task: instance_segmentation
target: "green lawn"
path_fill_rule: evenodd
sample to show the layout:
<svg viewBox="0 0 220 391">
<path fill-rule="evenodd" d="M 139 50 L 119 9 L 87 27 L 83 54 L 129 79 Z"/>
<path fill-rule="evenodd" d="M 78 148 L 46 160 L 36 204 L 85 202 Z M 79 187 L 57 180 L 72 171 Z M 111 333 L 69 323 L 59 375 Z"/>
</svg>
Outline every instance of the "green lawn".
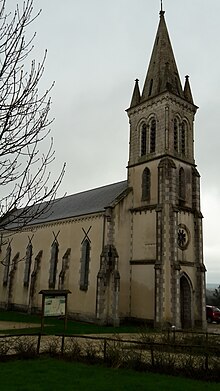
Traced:
<svg viewBox="0 0 220 391">
<path fill-rule="evenodd" d="M 110 391 L 114 390 L 119 391 L 123 390 L 130 391 L 142 390 L 153 391 L 211 391 L 216 391 L 220 389 L 220 383 L 211 383 L 188 379 L 163 375 L 147 373 L 141 373 L 130 370 L 118 369 L 112 369 L 100 366 L 96 366 L 70 362 L 49 358 L 32 360 L 4 362 L 0 363 L 1 383 L 1 390 L 6 391 L 64 391 L 83 391 L 87 390 L 104 391 Z"/>
<path fill-rule="evenodd" d="M 124 333 L 134 333 L 140 331 L 140 327 L 137 327 L 133 325 L 123 325 L 119 327 L 107 326 L 98 326 L 98 325 L 72 321 L 68 319 L 66 334 L 87 334 Z M 41 323 L 41 318 L 37 315 L 33 315 L 11 311 L 0 311 L 0 321 L 24 322 L 25 323 Z M 52 335 L 56 334 L 63 333 L 64 329 L 64 322 L 62 319 L 52 318 L 45 318 L 45 326 L 43 332 L 47 334 Z M 6 332 L 10 334 L 14 334 L 31 333 L 36 333 L 40 332 L 40 327 L 38 328 L 19 329 L 7 330 L 1 331 L 1 333 Z"/>
</svg>

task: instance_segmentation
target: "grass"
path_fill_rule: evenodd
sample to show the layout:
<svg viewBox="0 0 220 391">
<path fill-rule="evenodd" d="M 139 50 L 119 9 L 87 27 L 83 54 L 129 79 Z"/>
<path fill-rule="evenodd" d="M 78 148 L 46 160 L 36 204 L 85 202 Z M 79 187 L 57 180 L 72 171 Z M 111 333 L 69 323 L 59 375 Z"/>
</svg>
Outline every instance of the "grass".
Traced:
<svg viewBox="0 0 220 391">
<path fill-rule="evenodd" d="M 118 327 L 108 326 L 101 326 L 87 323 L 68 320 L 66 334 L 90 334 L 123 333 L 135 333 L 140 331 L 140 327 L 132 325 L 122 325 Z M 0 321 L 20 322 L 29 323 L 41 324 L 41 317 L 38 315 L 33 315 L 11 311 L 0 311 Z M 43 332 L 48 335 L 52 335 L 56 334 L 63 333 L 64 329 L 64 323 L 63 319 L 53 318 L 45 318 L 45 326 Z M 40 326 L 31 328 L 19 329 L 1 330 L 1 333 L 13 334 L 34 333 L 40 333 Z"/>
<path fill-rule="evenodd" d="M 216 391 L 219 387 L 219 383 L 211 383 L 177 377 L 149 373 L 137 372 L 131 370 L 119 369 L 112 369 L 100 366 L 83 364 L 81 363 L 68 362 L 61 360 L 49 358 L 21 361 L 0 362 L 1 382 L 1 389 L 5 391 L 52 391 L 57 390 L 68 391 L 72 390 L 83 391 L 90 389 L 97 391 L 109 391 L 114 389 L 118 391 L 126 390 L 127 391 L 144 390 L 153 391 L 157 390 L 170 391 L 205 391 Z"/>
</svg>

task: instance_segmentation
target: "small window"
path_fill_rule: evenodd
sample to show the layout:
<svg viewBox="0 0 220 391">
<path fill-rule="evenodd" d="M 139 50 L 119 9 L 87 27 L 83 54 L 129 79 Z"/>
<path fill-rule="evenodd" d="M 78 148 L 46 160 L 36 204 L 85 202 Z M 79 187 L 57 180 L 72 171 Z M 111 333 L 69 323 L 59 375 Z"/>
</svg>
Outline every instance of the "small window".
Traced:
<svg viewBox="0 0 220 391">
<path fill-rule="evenodd" d="M 155 152 L 156 144 L 156 120 L 154 119 L 152 119 L 150 123 L 150 153 L 151 153 Z"/>
<path fill-rule="evenodd" d="M 49 288 L 54 289 L 55 289 L 56 281 L 57 266 L 58 260 L 58 256 L 59 248 L 57 240 L 54 240 L 51 246 L 51 258 L 50 263 L 49 280 Z"/>
<path fill-rule="evenodd" d="M 145 123 L 144 123 L 141 128 L 141 156 L 145 156 L 147 151 L 147 127 Z"/>
<path fill-rule="evenodd" d="M 90 243 L 88 239 L 85 239 L 82 244 L 81 266 L 80 275 L 80 289 L 84 291 L 86 291 L 88 288 L 88 282 L 89 270 L 90 252 Z"/>
<path fill-rule="evenodd" d="M 27 287 L 29 286 L 30 272 L 31 268 L 32 256 L 33 252 L 33 248 L 31 243 L 29 243 L 26 249 L 25 263 L 24 276 L 24 286 Z"/>
<path fill-rule="evenodd" d="M 150 196 L 151 178 L 151 174 L 149 168 L 146 167 L 143 172 L 142 177 L 142 200 L 147 201 L 147 200 L 149 201 L 150 200 Z"/>
<path fill-rule="evenodd" d="M 10 244 L 9 244 L 6 250 L 6 255 L 5 259 L 3 263 L 5 267 L 4 267 L 3 284 L 5 286 L 7 286 L 8 282 L 9 272 L 11 256 L 11 248 Z"/>
</svg>

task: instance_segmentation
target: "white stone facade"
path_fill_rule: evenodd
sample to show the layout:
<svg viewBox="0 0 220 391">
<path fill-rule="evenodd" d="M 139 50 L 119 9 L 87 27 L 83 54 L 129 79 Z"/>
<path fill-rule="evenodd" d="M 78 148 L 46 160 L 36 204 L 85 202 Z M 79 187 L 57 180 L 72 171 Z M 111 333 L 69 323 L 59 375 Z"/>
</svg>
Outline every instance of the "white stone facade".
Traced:
<svg viewBox="0 0 220 391">
<path fill-rule="evenodd" d="M 55 219 L 48 217 L 32 224 L 17 233 L 4 232 L 1 239 L 0 290 L 0 307 L 11 309 L 15 308 L 32 312 L 40 311 L 41 298 L 39 291 L 45 289 L 70 289 L 68 311 L 73 318 L 93 322 L 117 324 L 127 318 L 145 321 L 157 326 L 174 325 L 179 328 L 184 327 L 191 328 L 195 326 L 206 327 L 205 310 L 205 267 L 203 262 L 202 219 L 200 208 L 200 179 L 195 164 L 193 138 L 194 117 L 197 109 L 193 102 L 188 77 L 183 91 L 180 83 L 170 42 L 166 28 L 164 14 L 161 10 L 159 26 L 150 64 L 142 95 L 136 80 L 131 106 L 127 111 L 130 125 L 130 145 L 127 182 L 106 186 L 88 193 L 90 198 L 85 198 L 86 191 L 68 200 L 68 213 Z M 77 214 L 76 204 L 85 199 L 86 208 Z M 164 55 L 164 44 L 168 54 Z M 65 198 L 62 203 L 65 212 Z"/>
</svg>

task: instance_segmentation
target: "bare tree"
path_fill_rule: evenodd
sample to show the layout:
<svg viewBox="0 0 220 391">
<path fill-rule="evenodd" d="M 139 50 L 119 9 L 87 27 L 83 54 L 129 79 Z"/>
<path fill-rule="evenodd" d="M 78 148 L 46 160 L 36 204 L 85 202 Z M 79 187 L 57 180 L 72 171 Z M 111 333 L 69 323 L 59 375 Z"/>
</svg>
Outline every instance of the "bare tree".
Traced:
<svg viewBox="0 0 220 391">
<path fill-rule="evenodd" d="M 56 193 L 64 174 L 64 165 L 57 179 L 51 183 L 51 174 L 48 167 L 54 159 L 53 140 L 51 139 L 46 153 L 41 152 L 45 149 L 45 139 L 49 136 L 51 122 L 48 118 L 51 103 L 49 95 L 52 86 L 41 95 L 38 87 L 44 71 L 46 52 L 41 63 L 29 60 L 32 52 L 34 35 L 27 39 L 27 31 L 29 26 L 38 16 L 40 12 L 33 16 L 33 0 L 25 0 L 21 6 L 17 5 L 14 14 L 6 10 L 7 0 L 0 0 L 0 228 L 5 229 L 13 227 L 12 221 L 16 220 L 16 230 L 18 218 L 20 228 L 27 224 L 33 219 L 37 219 L 55 198 Z"/>
</svg>

